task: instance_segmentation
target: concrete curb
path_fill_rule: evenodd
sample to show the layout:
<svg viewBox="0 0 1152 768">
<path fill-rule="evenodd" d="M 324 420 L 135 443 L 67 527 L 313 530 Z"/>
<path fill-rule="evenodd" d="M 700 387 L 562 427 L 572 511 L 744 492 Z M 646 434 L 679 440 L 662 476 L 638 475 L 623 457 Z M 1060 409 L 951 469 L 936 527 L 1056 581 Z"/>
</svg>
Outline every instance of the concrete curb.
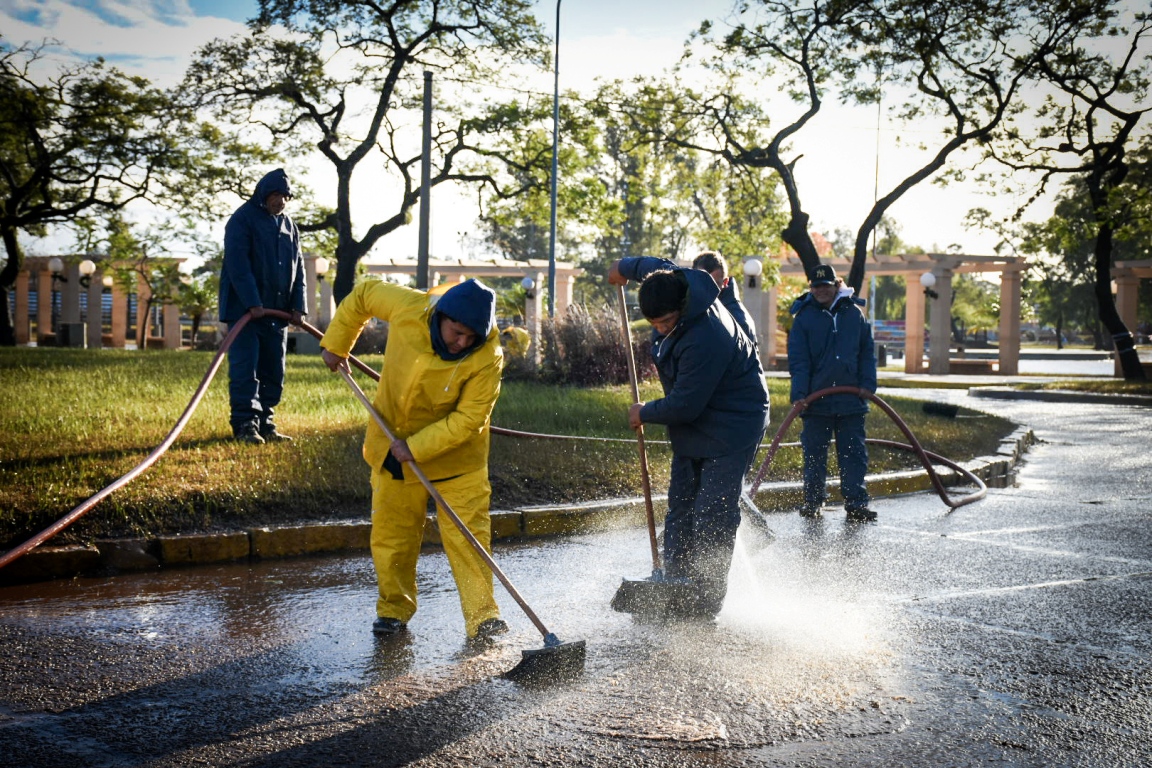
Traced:
<svg viewBox="0 0 1152 768">
<path fill-rule="evenodd" d="M 341 522 L 258 528 L 241 531 L 99 541 L 90 546 L 39 547 L 0 571 L 0 586 L 90 575 L 107 575 L 154 570 L 165 567 L 281 558 L 305 555 L 368 550 L 371 523 L 357 520 Z M 645 524 L 645 505 L 642 497 L 605 500 L 575 505 L 543 505 L 491 513 L 493 541 L 551 537 Z M 991 487 L 1009 486 L 1019 460 L 1036 439 L 1031 429 L 1020 427 L 1003 440 L 996 455 L 980 457 L 962 465 Z M 875 498 L 933 489 L 927 471 L 915 470 L 867 477 L 869 491 Z M 792 510 L 802 500 L 800 483 L 775 483 L 762 486 L 754 502 L 764 511 Z M 439 522 L 432 516 L 425 529 L 424 545 L 440 546 Z M 964 476 L 944 468 L 937 472 L 945 486 L 959 485 Z M 838 499 L 837 483 L 831 482 L 829 495 Z"/>
<path fill-rule="evenodd" d="M 972 397 L 1014 400 L 1031 400 L 1049 402 L 1074 403 L 1099 403 L 1117 405 L 1142 406 L 1152 406 L 1152 396 L 1081 392 L 1069 390 L 1022 390 L 998 387 L 973 387 L 968 390 L 968 395 Z"/>
</svg>

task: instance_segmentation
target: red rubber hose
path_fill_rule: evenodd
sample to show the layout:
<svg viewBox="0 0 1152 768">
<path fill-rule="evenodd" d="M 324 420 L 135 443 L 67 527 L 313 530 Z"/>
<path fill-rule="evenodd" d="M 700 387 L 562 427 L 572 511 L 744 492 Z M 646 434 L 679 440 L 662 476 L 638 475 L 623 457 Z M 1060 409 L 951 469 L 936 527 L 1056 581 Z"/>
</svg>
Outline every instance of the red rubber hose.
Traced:
<svg viewBox="0 0 1152 768">
<path fill-rule="evenodd" d="M 851 386 L 837 386 L 820 390 L 795 403 L 778 429 L 748 493 L 754 498 L 780 445 L 782 438 L 793 421 L 813 402 L 828 395 L 846 393 L 870 400 L 884 411 L 908 439 L 909 443 L 905 444 L 890 441 L 867 439 L 867 443 L 916 453 L 927 473 L 934 488 L 941 499 L 949 507 L 954 509 L 984 498 L 987 491 L 985 483 L 970 471 L 947 459 L 924 449 L 903 420 L 890 406 L 874 393 Z M 965 475 L 979 489 L 975 492 L 957 500 L 950 498 L 932 464 L 933 460 Z"/>
</svg>

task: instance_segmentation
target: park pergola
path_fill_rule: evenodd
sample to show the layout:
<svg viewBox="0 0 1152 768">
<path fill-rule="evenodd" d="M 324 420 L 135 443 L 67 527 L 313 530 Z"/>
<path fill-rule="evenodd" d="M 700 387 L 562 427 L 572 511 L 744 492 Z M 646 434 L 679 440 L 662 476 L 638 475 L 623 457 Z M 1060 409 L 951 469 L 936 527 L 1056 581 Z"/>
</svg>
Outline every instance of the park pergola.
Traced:
<svg viewBox="0 0 1152 768">
<path fill-rule="evenodd" d="M 122 348 L 126 347 L 129 328 L 128 310 L 130 293 L 113 281 L 105 260 L 96 256 L 68 255 L 55 257 L 43 256 L 26 256 L 15 281 L 13 322 L 16 344 L 23 345 L 35 340 L 38 345 L 98 348 L 105 347 Z M 180 310 L 169 302 L 160 309 L 160 334 L 150 335 L 147 345 L 178 350 L 181 345 Z M 149 290 L 148 284 L 139 279 L 133 292 L 137 299 L 135 323 L 138 328 L 143 322 Z M 105 334 L 102 314 L 106 294 L 110 299 L 110 320 Z M 93 272 L 82 275 L 81 264 L 86 261 Z M 185 259 L 171 258 L 178 264 Z M 33 295 L 36 300 L 33 313 Z"/>
<path fill-rule="evenodd" d="M 918 254 L 870 257 L 867 268 L 869 276 L 904 276 L 906 280 L 905 372 L 912 373 L 947 374 L 968 363 L 950 358 L 952 277 L 964 273 L 996 273 L 1000 274 L 999 375 L 1015 375 L 1019 372 L 1021 289 L 1022 275 L 1028 264 L 1023 257 L 984 256 L 957 254 Z M 759 277 L 744 277 L 744 300 L 757 325 L 760 347 L 765 368 L 779 368 L 778 356 L 783 357 L 787 350 L 776 350 L 777 323 L 777 293 L 775 285 L 763 291 Z M 798 256 L 790 255 L 778 259 L 781 277 L 806 279 L 806 273 Z M 851 268 L 850 260 L 841 258 L 824 258 L 823 262 L 833 265 L 839 275 L 846 276 Z M 926 371 L 924 366 L 925 310 L 926 301 L 930 332 L 929 357 Z M 930 296 L 921 283 L 921 276 L 926 273 L 934 275 L 934 296 Z M 867 299 L 867 284 L 862 295 Z"/>
</svg>

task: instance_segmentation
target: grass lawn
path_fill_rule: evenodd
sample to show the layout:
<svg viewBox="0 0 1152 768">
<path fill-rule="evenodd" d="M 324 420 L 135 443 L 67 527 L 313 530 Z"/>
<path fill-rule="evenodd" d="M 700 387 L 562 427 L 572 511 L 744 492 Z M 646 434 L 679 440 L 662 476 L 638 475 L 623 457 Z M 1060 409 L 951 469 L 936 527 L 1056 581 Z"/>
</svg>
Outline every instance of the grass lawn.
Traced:
<svg viewBox="0 0 1152 768">
<path fill-rule="evenodd" d="M 109 498 L 57 538 L 58 542 L 367 517 L 369 496 L 368 469 L 359 452 L 367 416 L 340 377 L 329 372 L 316 357 L 290 356 L 284 400 L 278 410 L 277 426 L 297 439 L 289 444 L 251 446 L 229 440 L 226 367 L 222 368 L 179 439 L 152 468 Z M 6 394 L 0 412 L 0 546 L 8 548 L 42 529 L 137 465 L 161 442 L 179 418 L 211 363 L 212 353 L 190 352 L 0 348 L 0 390 Z M 493 417 L 496 426 L 538 433 L 615 439 L 620 442 L 523 439 L 497 435 L 492 437 L 491 470 L 494 509 L 563 501 L 582 501 L 642 493 L 635 439 L 626 424 L 629 386 L 578 389 L 507 381 Z M 890 400 L 926 448 L 959 461 L 992 452 L 1013 425 L 1002 419 L 965 411 L 966 418 L 950 419 L 923 414 L 917 400 Z M 666 488 L 669 453 L 661 427 L 647 429 L 653 490 L 661 494 Z M 768 480 L 798 479 L 801 456 L 796 448 L 779 452 Z M 869 418 L 869 436 L 905 442 L 902 433 L 876 408 Z M 773 425 L 779 425 L 787 412 L 787 379 L 770 379 Z M 873 450 L 872 471 L 915 465 L 912 454 Z M 644 384 L 642 398 L 659 397 L 658 383 Z M 373 384 L 365 375 L 355 374 L 368 392 Z M 798 440 L 798 421 L 784 440 Z M 370 356 L 365 361 L 378 368 L 382 359 Z"/>
</svg>

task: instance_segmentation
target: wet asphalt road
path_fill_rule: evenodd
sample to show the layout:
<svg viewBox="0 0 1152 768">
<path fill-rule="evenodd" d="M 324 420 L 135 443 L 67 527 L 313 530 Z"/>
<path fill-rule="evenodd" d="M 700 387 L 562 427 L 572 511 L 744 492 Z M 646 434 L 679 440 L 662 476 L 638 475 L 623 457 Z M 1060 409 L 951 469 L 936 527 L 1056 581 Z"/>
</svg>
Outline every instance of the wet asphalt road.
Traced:
<svg viewBox="0 0 1152 768">
<path fill-rule="evenodd" d="M 1152 463 L 1147 460 L 1152 409 L 969 399 L 964 392 L 939 390 L 919 395 L 1001 413 L 1033 428 L 1041 442 L 1027 454 L 1014 488 L 990 489 L 986 500 L 952 511 L 926 493 L 879 500 L 877 524 L 849 525 L 838 508 L 811 522 L 789 513 L 770 516 L 775 540 L 742 530 L 727 603 L 716 626 L 641 624 L 607 607 L 622 577 L 645 578 L 651 567 L 644 531 L 613 531 L 497 550 L 496 557 L 543 620 L 563 640 L 586 639 L 587 673 L 575 683 L 540 689 L 520 687 L 498 676 L 518 662 L 521 648 L 540 648 L 541 637 L 512 601 L 500 595 L 512 632 L 490 647 L 468 647 L 445 559 L 431 552 L 421 559 L 421 608 L 406 634 L 384 642 L 370 636 L 375 584 L 367 555 L 198 568 L 0 589 L 0 766 L 620 765 L 625 766 L 1144 766 L 1152 764 L 1152 620 L 1148 607 L 1152 578 Z"/>
</svg>

